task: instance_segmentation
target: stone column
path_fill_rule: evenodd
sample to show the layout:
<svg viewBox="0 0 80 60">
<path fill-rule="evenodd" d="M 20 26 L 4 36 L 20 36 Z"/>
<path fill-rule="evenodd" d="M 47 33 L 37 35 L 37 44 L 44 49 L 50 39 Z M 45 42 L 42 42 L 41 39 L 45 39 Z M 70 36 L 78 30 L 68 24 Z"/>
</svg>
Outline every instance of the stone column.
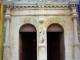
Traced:
<svg viewBox="0 0 80 60">
<path fill-rule="evenodd" d="M 9 60 L 10 59 L 9 54 L 10 43 L 9 42 L 9 28 L 10 16 L 10 9 L 7 9 L 6 12 L 5 16 L 6 24 L 6 29 L 5 38 L 4 49 L 3 60 Z"/>
<path fill-rule="evenodd" d="M 78 7 L 74 4 L 71 5 L 72 11 L 72 16 L 74 29 L 74 60 L 79 60 L 79 48 L 80 44 L 78 40 L 78 35 L 77 24 L 78 26 L 77 21 L 77 17 L 78 19 L 76 8 Z"/>
</svg>

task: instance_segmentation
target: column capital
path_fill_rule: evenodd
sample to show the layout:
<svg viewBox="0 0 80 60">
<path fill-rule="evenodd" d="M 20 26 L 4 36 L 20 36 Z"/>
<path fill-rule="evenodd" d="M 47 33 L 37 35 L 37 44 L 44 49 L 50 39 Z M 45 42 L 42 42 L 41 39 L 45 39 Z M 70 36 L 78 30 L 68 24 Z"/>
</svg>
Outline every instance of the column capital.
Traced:
<svg viewBox="0 0 80 60">
<path fill-rule="evenodd" d="M 7 4 L 6 6 L 5 4 L 5 8 L 10 10 L 13 9 L 13 4 L 11 5 Z"/>
<path fill-rule="evenodd" d="M 70 4 L 71 9 L 76 9 L 77 8 L 77 4 Z"/>
<path fill-rule="evenodd" d="M 11 15 L 7 14 L 6 16 L 5 14 L 5 20 L 11 20 Z"/>
<path fill-rule="evenodd" d="M 77 15 L 77 4 L 70 4 L 71 12 L 72 15 Z"/>
<path fill-rule="evenodd" d="M 72 16 L 72 19 L 77 19 L 78 17 L 78 15 L 76 14 L 72 14 L 71 18 Z"/>
<path fill-rule="evenodd" d="M 11 20 L 11 8 L 13 7 L 9 6 L 6 6 L 6 11 L 5 16 L 5 20 Z"/>
<path fill-rule="evenodd" d="M 78 16 L 78 14 L 72 14 L 71 18 L 74 20 L 77 20 Z"/>
</svg>

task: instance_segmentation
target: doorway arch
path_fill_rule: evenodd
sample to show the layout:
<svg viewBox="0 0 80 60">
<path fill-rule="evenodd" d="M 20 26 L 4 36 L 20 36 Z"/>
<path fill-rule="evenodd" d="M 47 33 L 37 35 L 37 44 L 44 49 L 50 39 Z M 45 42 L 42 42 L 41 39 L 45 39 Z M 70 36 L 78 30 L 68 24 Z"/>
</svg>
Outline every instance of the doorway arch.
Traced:
<svg viewBox="0 0 80 60">
<path fill-rule="evenodd" d="M 37 60 L 37 32 L 35 27 L 31 24 L 26 24 L 22 25 L 19 31 L 19 60 Z"/>
<path fill-rule="evenodd" d="M 57 24 L 52 24 L 48 26 L 47 31 L 47 60 L 65 60 L 65 53 L 64 40 L 64 31 L 61 25 Z"/>
</svg>

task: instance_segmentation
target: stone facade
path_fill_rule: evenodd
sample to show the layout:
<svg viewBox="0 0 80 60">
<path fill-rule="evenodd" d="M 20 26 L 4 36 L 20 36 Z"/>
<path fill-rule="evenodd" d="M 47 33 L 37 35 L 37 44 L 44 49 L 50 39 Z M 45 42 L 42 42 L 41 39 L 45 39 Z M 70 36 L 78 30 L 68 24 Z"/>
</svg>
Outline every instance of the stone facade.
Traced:
<svg viewBox="0 0 80 60">
<path fill-rule="evenodd" d="M 37 60 L 47 60 L 47 36 L 46 38 L 47 33 L 46 32 L 49 25 L 54 23 L 58 24 L 62 26 L 64 30 L 64 35 L 65 51 L 65 60 L 80 60 L 80 56 L 79 58 L 80 52 L 79 54 L 80 46 L 79 40 L 78 38 L 80 34 L 78 34 L 79 32 L 79 24 L 77 24 L 78 19 L 76 18 L 78 18 L 76 9 L 77 5 L 77 3 L 71 2 L 72 3 L 68 2 L 64 2 L 60 3 L 58 2 L 56 3 L 52 2 L 54 3 L 49 3 L 47 4 L 43 3 L 35 4 L 37 3 L 30 4 L 32 3 L 25 5 L 27 4 L 17 3 L 18 4 L 14 3 L 12 6 L 12 4 L 8 4 L 8 6 L 6 2 L 5 5 L 6 10 L 5 15 L 4 28 L 4 30 L 6 26 L 5 35 L 5 40 L 3 44 L 4 48 L 3 56 L 3 60 L 19 60 L 19 30 L 22 25 L 30 23 L 29 24 L 35 25 L 34 26 L 36 27 L 37 31 L 37 42 L 38 40 L 37 46 L 38 50 L 37 51 L 38 55 L 37 53 Z M 41 37 L 44 38 L 44 42 L 42 43 L 40 42 Z M 43 31 L 44 35 L 40 34 L 41 31 L 42 33 Z M 43 55 L 42 53 L 43 51 L 44 51 Z M 42 56 L 40 55 L 42 54 Z"/>
</svg>

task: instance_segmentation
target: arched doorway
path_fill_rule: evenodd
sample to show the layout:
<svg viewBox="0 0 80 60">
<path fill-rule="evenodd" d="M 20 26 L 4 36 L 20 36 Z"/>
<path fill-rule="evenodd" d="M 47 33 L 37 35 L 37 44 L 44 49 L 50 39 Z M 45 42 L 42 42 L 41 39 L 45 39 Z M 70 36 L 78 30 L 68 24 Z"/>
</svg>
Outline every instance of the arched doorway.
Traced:
<svg viewBox="0 0 80 60">
<path fill-rule="evenodd" d="M 47 60 L 65 60 L 65 54 L 64 41 L 64 31 L 62 27 L 58 24 L 51 24 L 47 29 Z"/>
<path fill-rule="evenodd" d="M 20 34 L 19 41 L 19 58 L 20 56 L 19 60 L 37 60 L 37 34 L 36 29 L 33 25 L 29 24 L 25 24 L 22 26 L 21 27 L 19 31 L 19 36 Z"/>
</svg>

